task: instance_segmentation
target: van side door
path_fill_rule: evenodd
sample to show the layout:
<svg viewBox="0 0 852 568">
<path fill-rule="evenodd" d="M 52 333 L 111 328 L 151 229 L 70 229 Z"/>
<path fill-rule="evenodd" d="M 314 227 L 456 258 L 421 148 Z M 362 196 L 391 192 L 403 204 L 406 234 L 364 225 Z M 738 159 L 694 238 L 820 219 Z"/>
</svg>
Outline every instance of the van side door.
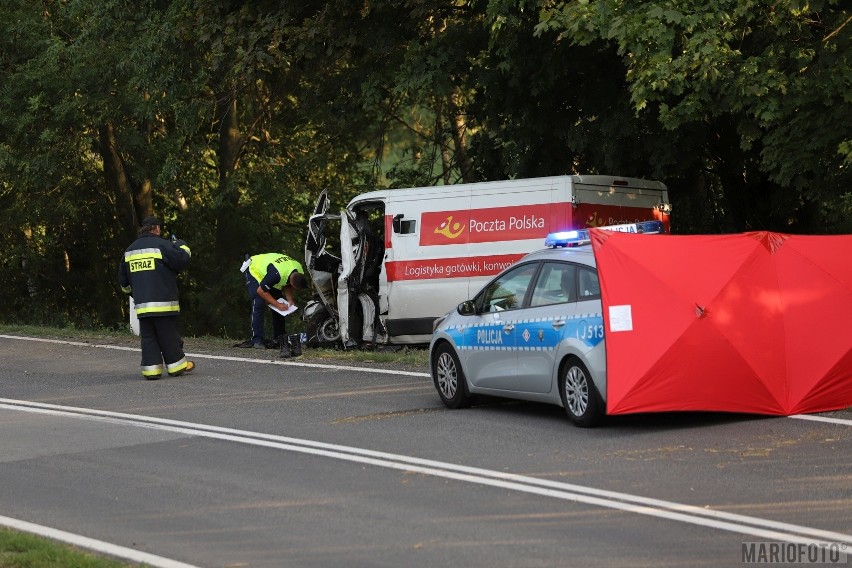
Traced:
<svg viewBox="0 0 852 568">
<path fill-rule="evenodd" d="M 349 316 L 350 312 L 350 303 L 354 301 L 353 292 L 350 288 L 350 279 L 356 267 L 357 245 L 355 241 L 357 234 L 354 227 L 354 218 L 351 212 L 347 210 L 341 210 L 340 238 L 341 248 L 341 263 L 340 270 L 337 280 L 337 304 L 340 335 L 344 346 L 349 346 L 350 342 Z"/>
</svg>

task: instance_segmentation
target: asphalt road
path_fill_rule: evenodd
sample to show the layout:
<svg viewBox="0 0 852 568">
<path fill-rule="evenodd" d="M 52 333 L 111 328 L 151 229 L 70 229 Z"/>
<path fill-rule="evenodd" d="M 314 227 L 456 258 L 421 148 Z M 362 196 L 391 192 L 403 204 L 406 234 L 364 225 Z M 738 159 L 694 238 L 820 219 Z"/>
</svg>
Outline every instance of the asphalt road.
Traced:
<svg viewBox="0 0 852 568">
<path fill-rule="evenodd" d="M 822 543 L 844 554 L 852 536 L 852 411 L 826 413 L 827 421 L 718 414 L 661 414 L 611 418 L 600 428 L 585 430 L 571 427 L 561 408 L 491 399 L 467 410 L 444 409 L 425 370 L 357 369 L 302 359 L 297 363 L 247 358 L 244 349 L 196 355 L 197 370 L 186 377 L 145 382 L 138 374 L 139 353 L 134 349 L 1 338 L 0 342 L 0 515 L 199 567 L 342 566 L 742 566 L 744 543 Z"/>
</svg>

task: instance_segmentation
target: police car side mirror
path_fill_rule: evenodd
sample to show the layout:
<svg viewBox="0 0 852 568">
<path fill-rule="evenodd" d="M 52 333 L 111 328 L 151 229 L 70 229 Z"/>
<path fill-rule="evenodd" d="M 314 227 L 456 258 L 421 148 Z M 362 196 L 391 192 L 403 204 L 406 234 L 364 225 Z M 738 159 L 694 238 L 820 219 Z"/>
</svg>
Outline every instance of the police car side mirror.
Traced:
<svg viewBox="0 0 852 568">
<path fill-rule="evenodd" d="M 463 302 L 458 305 L 457 310 L 460 315 L 467 316 L 474 315 L 476 312 L 474 301 L 468 300 Z"/>
</svg>

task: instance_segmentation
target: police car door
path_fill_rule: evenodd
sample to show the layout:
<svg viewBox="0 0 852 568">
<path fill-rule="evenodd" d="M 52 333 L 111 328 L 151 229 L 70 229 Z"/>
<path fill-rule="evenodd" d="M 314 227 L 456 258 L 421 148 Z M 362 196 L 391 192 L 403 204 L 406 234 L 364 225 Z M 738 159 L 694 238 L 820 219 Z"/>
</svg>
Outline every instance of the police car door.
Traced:
<svg viewBox="0 0 852 568">
<path fill-rule="evenodd" d="M 466 366 L 471 383 L 477 387 L 512 391 L 516 389 L 517 364 L 516 339 L 516 324 L 522 317 L 524 302 L 529 288 L 541 263 L 531 262 L 514 267 L 487 285 L 476 298 L 477 314 L 471 318 L 471 323 L 464 332 Z"/>
<path fill-rule="evenodd" d="M 557 360 L 558 349 L 567 331 L 576 327 L 578 265 L 566 262 L 546 261 L 543 265 L 531 293 L 528 308 L 524 310 L 525 318 L 516 324 L 516 346 L 518 357 L 518 390 L 523 392 L 546 393 L 552 390 L 554 383 L 552 379 Z"/>
<path fill-rule="evenodd" d="M 578 292 L 577 302 L 574 306 L 574 316 L 567 327 L 565 334 L 566 340 L 569 336 L 578 346 L 600 392 L 605 393 L 605 380 L 606 356 L 604 338 L 604 326 L 599 275 L 595 269 L 587 266 L 579 266 L 577 274 Z"/>
</svg>

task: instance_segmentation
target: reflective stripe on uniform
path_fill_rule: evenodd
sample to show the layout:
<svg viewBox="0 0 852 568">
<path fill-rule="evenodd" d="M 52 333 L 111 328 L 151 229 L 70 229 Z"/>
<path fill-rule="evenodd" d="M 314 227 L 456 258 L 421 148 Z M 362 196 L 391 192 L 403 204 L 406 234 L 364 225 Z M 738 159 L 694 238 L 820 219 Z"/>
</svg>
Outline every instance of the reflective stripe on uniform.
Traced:
<svg viewBox="0 0 852 568">
<path fill-rule="evenodd" d="M 125 251 L 124 258 L 126 262 L 146 258 L 157 258 L 162 259 L 162 251 L 158 248 L 150 248 L 146 249 L 139 249 L 131 251 Z"/>
<path fill-rule="evenodd" d="M 189 256 L 191 257 L 191 251 L 187 244 L 183 244 L 185 245 L 180 245 L 180 248 L 186 251 Z"/>
<path fill-rule="evenodd" d="M 187 361 L 185 357 L 178 361 L 167 365 L 167 369 L 168 373 L 172 374 L 181 370 L 185 369 L 187 366 Z"/>
<path fill-rule="evenodd" d="M 152 365 L 148 366 L 141 366 L 141 372 L 144 377 L 152 376 L 162 375 L 163 366 L 161 365 Z"/>
<path fill-rule="evenodd" d="M 131 293 L 132 290 L 130 286 L 126 286 L 121 288 L 123 292 L 128 294 Z"/>
<path fill-rule="evenodd" d="M 169 302 L 149 302 L 137 304 L 135 306 L 137 315 L 156 313 L 180 312 L 179 302 L 175 301 L 171 301 Z"/>
</svg>

